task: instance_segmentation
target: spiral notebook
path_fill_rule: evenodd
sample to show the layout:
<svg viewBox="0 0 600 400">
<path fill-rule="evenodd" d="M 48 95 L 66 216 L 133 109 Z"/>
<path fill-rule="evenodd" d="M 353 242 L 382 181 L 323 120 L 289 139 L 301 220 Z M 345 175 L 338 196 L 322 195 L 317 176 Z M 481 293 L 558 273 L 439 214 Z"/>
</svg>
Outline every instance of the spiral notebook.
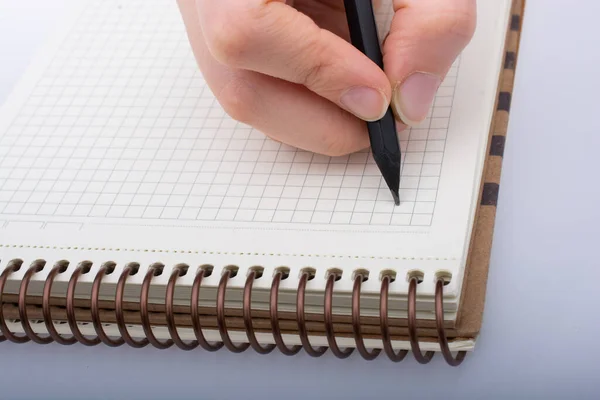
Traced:
<svg viewBox="0 0 600 400">
<path fill-rule="evenodd" d="M 368 150 L 341 157 L 326 157 L 282 145 L 228 116 L 208 88 L 194 60 L 176 2 L 166 0 L 86 0 L 78 3 L 26 72 L 0 111 L 0 328 L 3 340 L 69 343 L 192 348 L 271 351 L 293 354 L 303 350 L 316 357 L 329 351 L 343 359 L 355 351 L 367 359 L 386 354 L 396 362 L 411 352 L 423 364 L 439 351 L 451 365 L 456 365 L 474 348 L 482 321 L 487 271 L 523 5 L 522 0 L 478 0 L 478 27 L 474 38 L 449 71 L 426 121 L 399 134 L 403 157 L 399 207 L 395 206 Z M 390 1 L 377 17 L 382 38 L 392 18 Z"/>
</svg>

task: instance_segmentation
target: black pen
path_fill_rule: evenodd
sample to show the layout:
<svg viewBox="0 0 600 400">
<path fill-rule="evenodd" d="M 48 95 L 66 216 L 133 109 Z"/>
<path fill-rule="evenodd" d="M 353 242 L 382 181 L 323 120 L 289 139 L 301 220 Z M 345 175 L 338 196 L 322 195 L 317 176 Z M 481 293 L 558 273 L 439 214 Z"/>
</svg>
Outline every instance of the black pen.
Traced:
<svg viewBox="0 0 600 400">
<path fill-rule="evenodd" d="M 367 122 L 373 156 L 392 194 L 396 205 L 400 204 L 399 194 L 401 154 L 393 111 L 389 107 L 383 118 L 378 121 Z M 380 45 L 374 12 L 371 0 L 344 0 L 346 12 L 352 44 L 362 52 L 383 70 L 383 57 Z"/>
</svg>

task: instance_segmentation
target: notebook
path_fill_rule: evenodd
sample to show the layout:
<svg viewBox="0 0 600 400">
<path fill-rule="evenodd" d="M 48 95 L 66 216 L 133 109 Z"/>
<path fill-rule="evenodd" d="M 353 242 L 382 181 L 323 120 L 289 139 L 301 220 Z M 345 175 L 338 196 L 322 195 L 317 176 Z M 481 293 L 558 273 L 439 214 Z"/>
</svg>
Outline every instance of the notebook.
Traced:
<svg viewBox="0 0 600 400">
<path fill-rule="evenodd" d="M 395 206 L 368 149 L 351 155 L 330 158 L 286 146 L 229 117 L 209 89 L 196 65 L 176 3 L 168 0 L 85 0 L 72 7 L 0 110 L 0 330 L 7 341 L 23 341 L 118 345 L 219 349 L 293 354 L 303 350 L 316 357 L 330 351 L 342 359 L 357 351 L 367 360 L 382 354 L 397 362 L 411 352 L 422 363 L 438 352 L 453 366 L 475 347 L 482 320 L 489 257 L 523 7 L 521 0 L 478 0 L 478 24 L 474 38 L 449 71 L 424 122 L 401 133 L 402 165 L 399 206 Z M 389 0 L 377 17 L 381 38 L 389 27 L 392 12 Z"/>
</svg>

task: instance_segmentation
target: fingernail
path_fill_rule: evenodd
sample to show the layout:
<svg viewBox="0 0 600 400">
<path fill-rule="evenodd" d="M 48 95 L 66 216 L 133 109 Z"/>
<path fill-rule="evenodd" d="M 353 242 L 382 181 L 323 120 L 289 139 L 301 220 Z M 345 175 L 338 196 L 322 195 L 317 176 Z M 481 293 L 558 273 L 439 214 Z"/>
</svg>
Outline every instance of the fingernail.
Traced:
<svg viewBox="0 0 600 400">
<path fill-rule="evenodd" d="M 367 121 L 374 121 L 382 118 L 388 107 L 387 100 L 383 93 L 375 89 L 367 87 L 354 87 L 345 92 L 340 99 L 341 104 L 358 117 Z"/>
<path fill-rule="evenodd" d="M 415 126 L 422 122 L 427 116 L 431 108 L 436 93 L 441 83 L 441 79 L 437 76 L 425 73 L 414 73 L 407 78 L 399 85 L 395 88 L 393 96 L 393 107 L 399 118 L 406 124 L 410 126 Z"/>
</svg>

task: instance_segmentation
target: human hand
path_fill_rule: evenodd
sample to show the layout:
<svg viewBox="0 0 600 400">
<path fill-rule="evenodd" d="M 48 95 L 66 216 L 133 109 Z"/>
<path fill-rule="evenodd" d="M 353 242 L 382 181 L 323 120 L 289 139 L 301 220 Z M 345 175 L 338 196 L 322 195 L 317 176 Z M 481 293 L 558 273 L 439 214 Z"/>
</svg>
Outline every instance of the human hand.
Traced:
<svg viewBox="0 0 600 400">
<path fill-rule="evenodd" d="M 394 0 L 394 15 L 390 31 L 383 46 L 385 72 L 350 44 L 343 0 L 177 0 L 196 60 L 208 85 L 227 113 L 234 119 L 254 127 L 273 139 L 301 149 L 332 156 L 348 154 L 369 147 L 369 139 L 365 121 L 379 120 L 391 104 L 401 127 L 419 124 L 429 112 L 437 89 L 456 58 L 473 37 L 476 19 L 476 0 Z"/>
</svg>

